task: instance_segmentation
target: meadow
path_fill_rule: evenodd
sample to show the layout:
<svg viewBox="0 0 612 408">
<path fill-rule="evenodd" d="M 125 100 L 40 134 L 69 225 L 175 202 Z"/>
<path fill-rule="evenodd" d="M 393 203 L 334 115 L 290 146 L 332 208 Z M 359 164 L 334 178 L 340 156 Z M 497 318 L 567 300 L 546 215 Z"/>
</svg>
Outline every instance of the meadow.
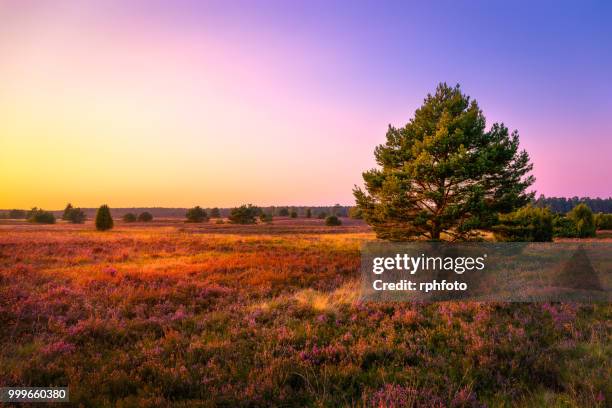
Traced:
<svg viewBox="0 0 612 408">
<path fill-rule="evenodd" d="M 117 224 L 113 231 L 96 232 L 91 223 L 39 225 L 7 221 L 0 223 L 0 385 L 6 386 L 69 386 L 72 405 L 140 407 L 150 406 L 274 406 L 435 407 L 534 406 L 603 407 L 612 404 L 612 307 L 608 304 L 512 304 L 461 302 L 419 303 L 364 303 L 359 301 L 360 245 L 375 236 L 363 222 L 347 220 L 339 227 L 326 227 L 322 220 L 277 219 L 270 225 L 186 224 L 179 220 L 157 220 L 151 223 Z"/>
</svg>

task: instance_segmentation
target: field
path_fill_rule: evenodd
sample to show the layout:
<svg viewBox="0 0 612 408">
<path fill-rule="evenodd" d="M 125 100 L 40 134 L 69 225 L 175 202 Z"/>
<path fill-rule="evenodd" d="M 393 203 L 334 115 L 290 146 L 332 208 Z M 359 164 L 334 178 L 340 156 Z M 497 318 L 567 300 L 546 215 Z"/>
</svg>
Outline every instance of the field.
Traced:
<svg viewBox="0 0 612 408">
<path fill-rule="evenodd" d="M 365 225 L 349 220 L 341 227 L 325 227 L 322 221 L 278 219 L 271 226 L 193 225 L 174 220 L 156 221 L 150 224 L 117 224 L 114 230 L 100 234 L 90 224 L 37 226 L 15 221 L 0 225 L 0 386 L 69 386 L 71 403 L 86 406 L 373 406 L 377 407 L 608 406 L 612 403 L 612 309 L 611 305 L 539 304 L 417 303 L 369 304 L 358 302 L 360 244 L 375 237 Z"/>
</svg>

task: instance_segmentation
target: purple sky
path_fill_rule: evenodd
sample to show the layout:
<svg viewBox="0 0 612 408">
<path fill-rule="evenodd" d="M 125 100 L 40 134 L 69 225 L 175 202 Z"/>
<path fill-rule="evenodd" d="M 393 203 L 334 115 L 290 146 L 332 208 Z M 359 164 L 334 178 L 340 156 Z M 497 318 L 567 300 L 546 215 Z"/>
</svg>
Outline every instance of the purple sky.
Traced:
<svg viewBox="0 0 612 408">
<path fill-rule="evenodd" d="M 612 196 L 612 77 L 612 3 L 606 2 L 380 2 L 278 1 L 210 2 L 150 1 L 116 2 L 7 2 L 0 3 L 0 76 L 5 87 L 0 94 L 0 173 L 8 194 L 0 198 L 0 207 L 36 205 L 59 208 L 69 199 L 84 207 L 107 202 L 112 205 L 235 205 L 244 201 L 259 204 L 351 204 L 353 185 L 361 183 L 361 172 L 373 166 L 373 148 L 384 141 L 387 125 L 403 126 L 438 82 L 461 83 L 464 92 L 477 99 L 490 124 L 498 120 L 519 131 L 522 145 L 532 156 L 537 193 L 561 196 Z"/>
</svg>

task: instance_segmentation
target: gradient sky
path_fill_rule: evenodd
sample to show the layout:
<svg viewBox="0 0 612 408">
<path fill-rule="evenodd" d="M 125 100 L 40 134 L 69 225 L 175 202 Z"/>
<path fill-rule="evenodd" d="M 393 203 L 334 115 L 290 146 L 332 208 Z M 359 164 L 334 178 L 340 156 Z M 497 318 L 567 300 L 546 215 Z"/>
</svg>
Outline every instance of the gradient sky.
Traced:
<svg viewBox="0 0 612 408">
<path fill-rule="evenodd" d="M 373 148 L 385 140 L 386 125 L 403 126 L 438 82 L 460 83 L 464 91 L 478 100 L 490 124 L 498 120 L 519 131 L 522 145 L 532 156 L 537 193 L 566 196 L 611 196 L 612 187 L 612 2 L 494 2 L 486 1 L 412 2 L 246 1 L 242 2 L 118 1 L 0 1 L 0 208 L 39 206 L 59 210 L 69 201 L 84 208 L 107 203 L 112 206 L 230 206 L 250 202 L 261 205 L 353 204 L 352 186 L 361 183 L 361 172 L 374 166 Z"/>
</svg>

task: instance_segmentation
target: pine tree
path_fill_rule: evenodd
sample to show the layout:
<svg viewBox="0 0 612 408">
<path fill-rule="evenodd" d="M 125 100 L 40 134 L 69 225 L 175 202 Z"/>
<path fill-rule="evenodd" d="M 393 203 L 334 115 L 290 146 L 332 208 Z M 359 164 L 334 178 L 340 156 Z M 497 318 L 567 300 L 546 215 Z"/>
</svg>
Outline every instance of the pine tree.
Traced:
<svg viewBox="0 0 612 408">
<path fill-rule="evenodd" d="M 64 210 L 62 217 L 61 216 L 62 220 L 69 220 L 70 218 L 70 214 L 73 208 L 73 207 L 71 203 L 68 203 Z"/>
<path fill-rule="evenodd" d="M 454 88 L 440 83 L 434 95 L 428 95 L 409 123 L 403 128 L 388 127 L 386 143 L 375 148 L 375 158 L 381 168 L 363 172 L 366 192 L 355 186 L 354 195 L 366 221 L 372 225 L 379 238 L 394 240 L 407 240 L 421 237 L 432 240 L 449 239 L 467 239 L 474 235 L 474 229 L 490 227 L 495 221 L 498 214 L 510 212 L 528 203 L 534 196 L 524 191 L 536 180 L 528 174 L 532 169 L 527 152 L 519 150 L 519 137 L 516 131 L 511 134 L 503 124 L 493 124 L 489 131 L 485 130 L 485 118 L 476 101 L 461 92 L 459 85 Z"/>
<path fill-rule="evenodd" d="M 95 223 L 97 230 L 102 231 L 109 230 L 113 228 L 113 220 L 110 211 L 109 207 L 106 205 L 102 205 L 98 210 L 96 214 Z"/>
</svg>

